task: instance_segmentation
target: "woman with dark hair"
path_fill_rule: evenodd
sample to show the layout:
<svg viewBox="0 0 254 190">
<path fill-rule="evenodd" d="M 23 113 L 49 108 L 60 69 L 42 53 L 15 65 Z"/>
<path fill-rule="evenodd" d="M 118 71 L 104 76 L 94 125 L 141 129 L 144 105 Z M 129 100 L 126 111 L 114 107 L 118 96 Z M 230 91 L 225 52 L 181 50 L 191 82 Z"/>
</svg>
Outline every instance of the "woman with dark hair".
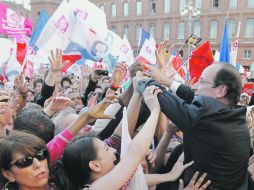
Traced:
<svg viewBox="0 0 254 190">
<path fill-rule="evenodd" d="M 34 135 L 28 133 L 22 132 L 14 132 L 7 136 L 0 139 L 0 161 L 1 159 L 0 166 L 1 172 L 4 177 L 3 178 L 5 185 L 4 190 L 28 190 L 32 189 L 45 190 L 49 190 L 52 185 L 48 184 L 49 178 L 49 153 L 47 149 L 46 145 L 43 140 Z"/>
</svg>

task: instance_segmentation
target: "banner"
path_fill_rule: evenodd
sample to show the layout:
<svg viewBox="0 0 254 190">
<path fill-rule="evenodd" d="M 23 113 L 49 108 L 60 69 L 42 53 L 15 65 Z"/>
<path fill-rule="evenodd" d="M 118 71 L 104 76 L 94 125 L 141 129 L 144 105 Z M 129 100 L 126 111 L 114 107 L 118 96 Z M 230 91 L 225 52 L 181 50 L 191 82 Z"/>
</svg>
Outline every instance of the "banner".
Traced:
<svg viewBox="0 0 254 190">
<path fill-rule="evenodd" d="M 14 38 L 19 42 L 22 42 L 28 39 L 25 38 L 26 35 L 31 35 L 32 33 L 32 21 L 20 15 L 20 14 L 9 8 L 3 3 L 0 3 L 0 33 L 3 34 L 7 35 Z"/>
</svg>

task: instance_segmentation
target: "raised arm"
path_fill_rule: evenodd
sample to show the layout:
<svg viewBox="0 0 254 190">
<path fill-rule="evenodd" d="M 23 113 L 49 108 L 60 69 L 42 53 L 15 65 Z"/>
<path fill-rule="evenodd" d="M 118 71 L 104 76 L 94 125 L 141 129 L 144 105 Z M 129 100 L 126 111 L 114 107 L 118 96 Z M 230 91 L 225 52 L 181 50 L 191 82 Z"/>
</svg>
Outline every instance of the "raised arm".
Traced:
<svg viewBox="0 0 254 190">
<path fill-rule="evenodd" d="M 89 189 L 89 190 L 93 190 L 104 189 L 106 185 L 108 189 L 115 190 L 119 190 L 128 180 L 141 162 L 145 157 L 154 135 L 160 111 L 160 107 L 158 102 L 157 95 L 160 91 L 156 86 L 152 86 L 147 88 L 144 94 L 145 99 L 146 103 L 150 110 L 151 114 L 149 118 L 140 132 L 136 136 L 133 140 L 126 155 L 113 170 L 93 183 Z"/>
</svg>

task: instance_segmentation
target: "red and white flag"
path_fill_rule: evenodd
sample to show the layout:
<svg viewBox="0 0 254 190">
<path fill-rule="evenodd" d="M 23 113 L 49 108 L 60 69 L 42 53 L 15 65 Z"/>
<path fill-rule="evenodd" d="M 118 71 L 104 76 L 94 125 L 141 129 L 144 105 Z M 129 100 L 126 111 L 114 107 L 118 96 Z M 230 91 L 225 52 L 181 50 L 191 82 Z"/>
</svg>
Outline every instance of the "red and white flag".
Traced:
<svg viewBox="0 0 254 190">
<path fill-rule="evenodd" d="M 230 64 L 231 64 L 235 67 L 236 67 L 237 57 L 237 52 L 239 45 L 240 29 L 241 22 L 239 22 L 238 27 L 236 38 L 234 42 L 231 46 L 230 59 Z"/>
</svg>

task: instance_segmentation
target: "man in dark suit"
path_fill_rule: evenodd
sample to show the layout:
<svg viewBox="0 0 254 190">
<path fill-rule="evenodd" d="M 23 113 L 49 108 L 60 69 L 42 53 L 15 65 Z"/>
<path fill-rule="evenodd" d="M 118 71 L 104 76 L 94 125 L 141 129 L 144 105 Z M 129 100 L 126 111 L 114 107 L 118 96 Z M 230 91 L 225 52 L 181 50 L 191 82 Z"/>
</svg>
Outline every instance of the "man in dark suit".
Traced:
<svg viewBox="0 0 254 190">
<path fill-rule="evenodd" d="M 250 148 L 250 139 L 248 129 L 246 123 L 246 108 L 241 106 L 237 106 L 241 91 L 242 84 L 240 76 L 238 72 L 232 65 L 222 64 L 212 64 L 204 70 L 199 80 L 199 84 L 195 96 L 192 90 L 188 87 L 175 81 L 171 81 L 158 69 L 148 65 L 149 75 L 157 82 L 170 88 L 171 92 L 164 90 L 158 97 L 161 107 L 162 112 L 182 130 L 184 134 L 184 143 L 185 163 L 194 160 L 194 167 L 186 171 L 184 175 L 184 180 L 186 184 L 190 181 L 191 177 L 195 171 L 204 172 L 208 173 L 208 177 L 212 182 L 208 189 L 213 190 L 248 190 L 248 175 L 247 171 Z M 151 81 L 146 83 L 141 83 L 139 87 L 143 88 L 155 82 Z"/>
</svg>

